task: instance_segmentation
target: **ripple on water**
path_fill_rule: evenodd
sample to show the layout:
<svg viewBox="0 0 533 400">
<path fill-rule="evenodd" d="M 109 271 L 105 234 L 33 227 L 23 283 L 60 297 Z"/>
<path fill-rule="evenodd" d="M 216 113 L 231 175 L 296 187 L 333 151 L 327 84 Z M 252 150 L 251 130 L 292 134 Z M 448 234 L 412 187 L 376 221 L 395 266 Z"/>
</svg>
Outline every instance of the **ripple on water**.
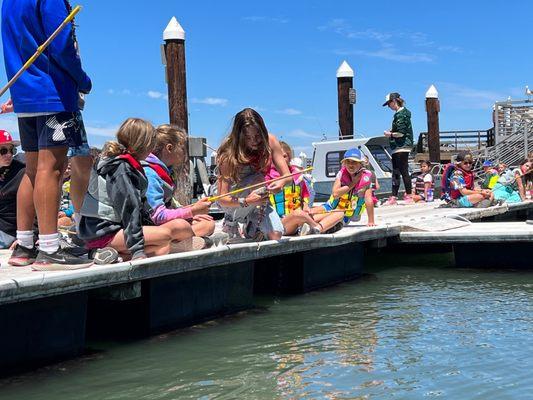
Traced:
<svg viewBox="0 0 533 400">
<path fill-rule="evenodd" d="M 221 322 L 203 325 L 187 334 L 166 335 L 160 339 L 112 347 L 89 361 L 68 363 L 66 369 L 18 378 L 18 384 L 0 381 L 0 398 L 5 399 L 188 399 L 266 399 L 329 398 L 333 399 L 500 398 L 525 399 L 533 392 L 533 320 L 533 276 L 526 273 L 500 273 L 431 268 L 398 268 L 379 272 L 374 279 L 350 283 L 305 295 L 264 301 L 267 312 L 253 313 L 227 323 Z"/>
</svg>

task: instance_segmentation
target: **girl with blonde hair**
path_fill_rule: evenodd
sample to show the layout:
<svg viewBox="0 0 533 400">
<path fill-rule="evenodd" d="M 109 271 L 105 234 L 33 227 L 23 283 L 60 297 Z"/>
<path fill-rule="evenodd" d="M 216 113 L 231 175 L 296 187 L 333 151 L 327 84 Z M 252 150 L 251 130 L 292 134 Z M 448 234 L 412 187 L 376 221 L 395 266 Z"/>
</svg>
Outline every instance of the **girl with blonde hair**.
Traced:
<svg viewBox="0 0 533 400">
<path fill-rule="evenodd" d="M 175 208 L 173 198 L 176 185 L 172 176 L 174 171 L 189 162 L 183 149 L 187 144 L 187 137 L 185 131 L 175 126 L 165 124 L 159 126 L 156 130 L 155 146 L 152 152 L 143 163 L 144 171 L 148 179 L 147 201 L 152 209 L 151 219 L 157 226 L 176 219 L 188 220 L 196 237 L 205 237 L 213 234 L 215 227 L 215 221 L 208 214 L 211 203 L 207 198 L 202 199 L 190 206 Z"/>
<path fill-rule="evenodd" d="M 148 182 L 141 163 L 152 151 L 156 143 L 156 131 L 149 122 L 136 118 L 129 118 L 119 128 L 116 141 L 107 142 L 97 163 L 91 173 L 88 191 L 85 197 L 81 212 L 82 216 L 79 228 L 79 237 L 86 242 L 87 248 L 95 250 L 94 263 L 105 264 L 115 261 L 119 255 L 126 259 L 140 259 L 156 255 L 164 255 L 170 252 L 172 242 L 191 238 L 194 234 L 189 224 L 183 220 L 176 220 L 154 227 L 150 219 L 151 210 L 146 200 L 146 193 Z"/>
</svg>

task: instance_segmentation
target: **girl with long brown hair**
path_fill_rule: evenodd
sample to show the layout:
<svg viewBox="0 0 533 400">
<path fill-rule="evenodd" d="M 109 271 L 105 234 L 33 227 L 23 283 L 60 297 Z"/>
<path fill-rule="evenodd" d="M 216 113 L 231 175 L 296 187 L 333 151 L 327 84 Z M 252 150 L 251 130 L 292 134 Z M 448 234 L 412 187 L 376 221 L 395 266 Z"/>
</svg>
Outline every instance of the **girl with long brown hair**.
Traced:
<svg viewBox="0 0 533 400">
<path fill-rule="evenodd" d="M 289 169 L 283 157 L 283 153 L 279 142 L 274 135 L 269 134 L 262 117 L 254 110 L 250 108 L 245 108 L 234 116 L 234 122 L 230 133 L 224 140 L 218 151 L 217 164 L 219 169 L 218 182 L 218 194 L 225 194 L 234 189 L 265 181 L 265 177 L 272 164 L 283 175 L 289 174 Z M 224 226 L 223 230 L 231 236 L 239 236 L 238 222 L 244 224 L 244 237 L 259 240 L 265 238 L 277 240 L 283 235 L 284 229 L 279 217 L 268 201 L 269 194 L 278 192 L 293 178 L 289 178 L 272 183 L 265 188 L 240 193 L 239 196 L 227 196 L 220 199 L 218 203 L 225 212 Z"/>
</svg>

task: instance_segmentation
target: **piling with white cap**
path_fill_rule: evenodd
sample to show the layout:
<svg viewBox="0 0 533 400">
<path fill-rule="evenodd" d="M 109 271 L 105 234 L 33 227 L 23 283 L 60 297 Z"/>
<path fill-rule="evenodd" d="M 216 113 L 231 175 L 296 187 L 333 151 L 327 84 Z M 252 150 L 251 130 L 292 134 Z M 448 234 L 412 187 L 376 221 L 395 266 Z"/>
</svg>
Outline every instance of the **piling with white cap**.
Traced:
<svg viewBox="0 0 533 400">
<path fill-rule="evenodd" d="M 439 122 L 440 102 L 438 96 L 438 92 L 435 86 L 431 85 L 427 91 L 425 96 L 426 98 L 426 107 L 428 131 L 428 140 L 429 158 L 432 163 L 440 163 L 440 135 Z"/>
<path fill-rule="evenodd" d="M 168 85 L 168 93 L 169 115 L 170 123 L 182 129 L 188 134 L 188 121 L 187 100 L 186 77 L 185 46 L 185 31 L 174 16 L 169 23 L 163 33 L 164 47 L 164 52 L 166 67 L 166 74 Z M 185 162 L 180 170 L 176 173 L 176 193 L 178 200 L 181 204 L 190 204 L 192 197 L 192 187 L 190 179 L 189 166 L 189 162 Z M 184 143 L 182 150 L 188 160 L 188 143 Z"/>
<path fill-rule="evenodd" d="M 356 102 L 356 92 L 353 86 L 354 71 L 346 61 L 343 61 L 337 70 L 338 104 L 338 112 L 339 134 L 339 139 L 350 139 L 354 137 L 354 118 L 353 109 Z"/>
</svg>

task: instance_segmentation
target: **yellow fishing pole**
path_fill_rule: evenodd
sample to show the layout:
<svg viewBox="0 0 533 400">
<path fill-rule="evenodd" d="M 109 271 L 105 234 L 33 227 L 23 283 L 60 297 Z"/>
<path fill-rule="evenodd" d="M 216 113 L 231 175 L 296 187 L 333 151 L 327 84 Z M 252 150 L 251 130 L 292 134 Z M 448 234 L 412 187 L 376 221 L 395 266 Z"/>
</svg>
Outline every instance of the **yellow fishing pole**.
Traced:
<svg viewBox="0 0 533 400">
<path fill-rule="evenodd" d="M 0 97 L 6 92 L 35 61 L 44 51 L 57 36 L 75 17 L 81 10 L 83 8 L 80 6 L 76 6 L 61 24 L 43 44 L 37 48 L 37 50 L 23 66 L 13 77 L 0 91 Z"/>
<path fill-rule="evenodd" d="M 278 181 L 283 180 L 289 177 L 307 172 L 311 171 L 314 167 L 309 167 L 300 171 L 285 175 L 277 178 L 262 182 L 252 185 L 234 190 L 227 193 L 215 196 L 210 197 L 207 199 L 211 202 L 214 202 L 221 198 L 234 195 L 240 193 L 244 191 L 258 188 Z"/>
</svg>

